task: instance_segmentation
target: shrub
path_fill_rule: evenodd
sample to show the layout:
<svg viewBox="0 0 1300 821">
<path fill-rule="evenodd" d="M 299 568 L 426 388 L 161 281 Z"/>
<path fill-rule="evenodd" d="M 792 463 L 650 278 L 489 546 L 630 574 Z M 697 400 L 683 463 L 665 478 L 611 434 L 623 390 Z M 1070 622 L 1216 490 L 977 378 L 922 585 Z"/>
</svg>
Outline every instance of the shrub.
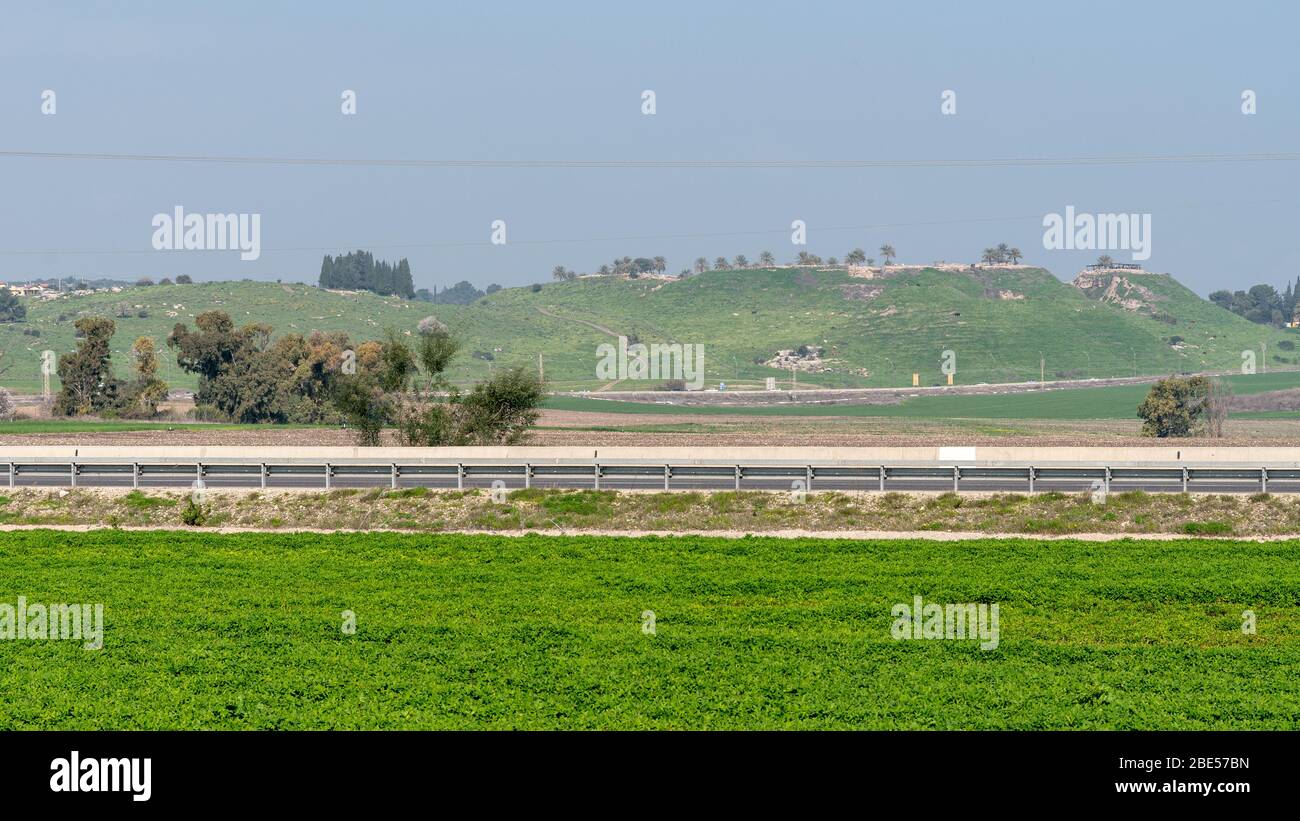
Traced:
<svg viewBox="0 0 1300 821">
<path fill-rule="evenodd" d="M 181 517 L 183 523 L 189 526 L 195 527 L 199 527 L 204 525 L 208 519 L 209 515 L 208 509 L 196 503 L 194 499 L 190 498 L 182 512 Z"/>
<path fill-rule="evenodd" d="M 1137 415 L 1143 420 L 1142 435 L 1156 437 L 1183 437 L 1192 435 L 1202 418 L 1211 393 L 1211 382 L 1203 377 L 1178 378 L 1170 377 L 1156 382 L 1138 408 Z"/>
<path fill-rule="evenodd" d="M 124 504 L 135 509 L 142 510 L 158 507 L 174 507 L 177 503 L 175 500 L 149 496 L 137 490 L 132 490 L 123 500 Z"/>
<path fill-rule="evenodd" d="M 1188 522 L 1184 524 L 1183 529 L 1184 532 L 1191 535 L 1220 535 L 1232 533 L 1233 529 L 1231 524 L 1219 521 L 1209 521 L 1207 522 Z"/>
</svg>

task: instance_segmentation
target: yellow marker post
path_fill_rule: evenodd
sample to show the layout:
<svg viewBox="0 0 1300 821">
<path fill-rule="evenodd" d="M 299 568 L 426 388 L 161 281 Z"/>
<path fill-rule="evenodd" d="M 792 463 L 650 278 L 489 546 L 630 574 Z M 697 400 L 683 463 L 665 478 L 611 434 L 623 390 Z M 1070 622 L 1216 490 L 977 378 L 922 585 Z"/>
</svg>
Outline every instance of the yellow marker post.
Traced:
<svg viewBox="0 0 1300 821">
<path fill-rule="evenodd" d="M 919 387 L 919 373 L 913 373 L 912 378 L 912 387 Z"/>
</svg>

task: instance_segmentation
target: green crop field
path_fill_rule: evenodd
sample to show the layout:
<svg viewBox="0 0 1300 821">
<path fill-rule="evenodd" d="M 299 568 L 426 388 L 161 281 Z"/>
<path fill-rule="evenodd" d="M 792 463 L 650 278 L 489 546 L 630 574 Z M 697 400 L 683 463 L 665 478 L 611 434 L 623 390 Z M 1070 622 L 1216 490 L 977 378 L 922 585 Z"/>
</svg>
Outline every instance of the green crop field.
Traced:
<svg viewBox="0 0 1300 821">
<path fill-rule="evenodd" d="M 161 343 L 177 322 L 189 323 L 203 310 L 226 310 L 237 323 L 264 322 L 280 333 L 344 330 L 355 340 L 381 338 L 387 329 L 412 333 L 421 317 L 433 314 L 454 330 L 464 346 L 449 375 L 458 383 L 480 378 L 497 366 L 542 366 L 553 390 L 596 388 L 597 347 L 622 334 L 642 341 L 703 345 L 705 382 L 760 385 L 766 376 L 788 381 L 790 373 L 764 365 L 778 350 L 812 346 L 825 349 L 821 369 L 799 374 L 799 384 L 844 387 L 910 385 L 914 371 L 926 386 L 944 381 L 938 365 L 944 350 L 954 351 L 959 384 L 1037 380 L 1042 355 L 1046 377 L 1087 378 L 1239 368 L 1242 350 L 1252 349 L 1274 369 L 1300 365 L 1296 331 L 1255 325 L 1206 301 L 1163 274 L 1129 274 L 1143 288 L 1141 309 L 1098 299 L 1040 269 L 968 271 L 910 270 L 871 280 L 852 277 L 842 270 L 758 269 L 709 272 L 682 280 L 593 278 L 502 290 L 466 306 L 436 305 L 374 295 L 329 292 L 307 285 L 242 281 L 126 288 L 122 291 L 28 303 L 27 322 L 0 324 L 4 387 L 25 392 L 39 391 L 41 351 L 68 352 L 75 347 L 73 322 L 80 315 L 114 316 L 119 325 L 113 344 L 115 367 L 125 376 L 131 342 L 143 334 Z M 175 387 L 193 388 L 194 376 L 181 372 L 164 347 L 162 377 Z M 626 382 L 623 387 L 654 387 L 658 382 Z"/>
<path fill-rule="evenodd" d="M 97 531 L 86 533 L 31 531 L 0 534 L 0 604 L 82 602 L 104 604 L 103 648 L 86 650 L 79 641 L 0 640 L 0 729 L 259 728 L 1297 728 L 1300 724 L 1300 542 L 1244 543 L 1198 539 L 1101 543 L 991 539 L 964 542 L 661 538 L 240 534 Z M 998 603 L 999 643 L 989 651 L 963 640 L 894 640 L 891 608 L 919 596 L 932 603 Z M 355 634 L 342 631 L 344 610 L 355 613 Z M 1255 614 L 1256 633 L 1242 632 L 1245 610 Z"/>
<path fill-rule="evenodd" d="M 842 416 L 973 419 L 1050 419 L 1073 420 L 1104 419 L 1135 419 L 1137 407 L 1150 389 L 1150 385 L 1121 385 L 1091 388 L 1079 388 L 984 395 L 926 395 L 906 399 L 896 405 L 794 405 L 741 407 L 737 406 L 681 405 L 616 401 L 569 396 L 555 396 L 546 400 L 546 407 L 558 410 L 637 414 L 692 414 L 774 416 Z M 1223 377 L 1236 394 L 1243 395 L 1300 387 L 1300 370 Z M 1300 411 L 1234 413 L 1232 418 L 1298 418 Z"/>
</svg>

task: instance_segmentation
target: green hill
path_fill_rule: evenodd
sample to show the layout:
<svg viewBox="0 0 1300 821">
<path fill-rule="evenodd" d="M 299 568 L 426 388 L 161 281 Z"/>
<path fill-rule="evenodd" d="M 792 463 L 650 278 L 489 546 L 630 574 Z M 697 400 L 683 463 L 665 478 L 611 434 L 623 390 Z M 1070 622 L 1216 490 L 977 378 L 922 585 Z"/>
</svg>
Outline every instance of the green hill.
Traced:
<svg viewBox="0 0 1300 821">
<path fill-rule="evenodd" d="M 378 338 L 388 327 L 412 332 L 420 318 L 435 314 L 464 340 L 465 348 L 451 374 L 457 379 L 477 378 L 496 365 L 536 365 L 542 353 L 548 382 L 556 389 L 596 388 L 596 347 L 621 333 L 646 342 L 694 343 L 705 347 L 706 383 L 759 383 L 769 375 L 787 383 L 791 373 L 765 365 L 781 349 L 822 348 L 815 369 L 798 373 L 799 384 L 831 386 L 904 386 L 919 372 L 923 386 L 941 383 L 940 358 L 945 349 L 956 353 L 957 384 L 1037 380 L 1041 352 L 1047 377 L 1082 378 L 1240 368 L 1242 350 L 1267 343 L 1271 368 L 1300 364 L 1295 332 L 1255 325 L 1202 299 L 1166 275 L 1126 272 L 1112 288 L 1109 277 L 1079 288 L 1037 268 L 962 270 L 915 269 L 867 279 L 836 269 L 756 269 L 709 272 L 682 280 L 591 278 L 502 290 L 469 306 L 436 305 L 368 294 L 343 294 L 308 286 L 244 281 L 127 288 L 123 291 L 28 303 L 28 321 L 0 325 L 0 346 L 10 367 L 0 384 L 24 392 L 40 390 L 40 351 L 66 352 L 75 346 L 73 322 L 78 315 L 123 313 L 113 347 L 118 374 L 126 374 L 130 342 L 143 334 L 162 341 L 176 322 L 192 323 L 196 314 L 213 308 L 228 311 L 237 322 L 265 321 L 278 331 L 345 330 L 355 339 Z M 164 377 L 175 387 L 192 387 L 195 381 L 164 354 Z"/>
<path fill-rule="evenodd" d="M 708 381 L 760 381 L 768 375 L 787 381 L 790 375 L 755 361 L 770 359 L 777 350 L 809 345 L 825 348 L 823 373 L 800 372 L 799 383 L 832 386 L 906 385 L 919 372 L 923 386 L 942 382 L 939 364 L 944 349 L 956 352 L 957 383 L 1024 381 L 1038 378 L 1040 351 L 1047 377 L 1081 378 L 1240 368 L 1242 351 L 1268 341 L 1270 365 L 1284 367 L 1295 361 L 1285 348 L 1297 334 L 1252 324 L 1203 300 L 1166 275 L 1128 274 L 1129 282 L 1141 282 L 1154 295 L 1137 308 L 1102 299 L 1039 269 L 954 270 L 913 269 L 877 279 L 852 278 L 845 271 L 780 269 L 711 272 L 679 281 L 595 278 L 548 285 L 536 294 L 519 288 L 499 292 L 470 309 L 487 317 L 504 311 L 525 317 L 529 308 L 569 319 L 577 336 L 547 347 L 548 377 L 592 380 L 596 346 L 610 337 L 582 323 L 586 322 L 649 340 L 705 344 Z"/>
</svg>

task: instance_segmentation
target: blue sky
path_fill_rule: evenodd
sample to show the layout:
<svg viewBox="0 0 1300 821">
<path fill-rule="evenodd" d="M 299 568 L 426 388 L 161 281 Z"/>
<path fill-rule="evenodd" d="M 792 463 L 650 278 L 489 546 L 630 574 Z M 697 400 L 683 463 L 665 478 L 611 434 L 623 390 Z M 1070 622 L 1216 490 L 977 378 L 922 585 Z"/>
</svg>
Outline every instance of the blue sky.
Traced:
<svg viewBox="0 0 1300 821">
<path fill-rule="evenodd" d="M 1250 154 L 1300 151 L 1300 100 L 1294 42 L 1299 13 L 1285 3 L 743 3 L 252 3 L 136 3 L 6 4 L 0 26 L 0 151 L 411 159 L 677 160 L 968 159 L 1119 155 Z M 795 218 L 808 223 L 810 250 L 825 257 L 891 242 L 904 262 L 973 261 L 984 247 L 1006 241 L 1065 279 L 1097 253 L 1043 250 L 1041 215 L 1065 210 L 1152 214 L 1151 270 L 1168 271 L 1201 293 L 1266 281 L 1280 285 L 1300 274 L 1298 162 L 1040 167 L 813 169 L 471 169 L 217 165 L 0 157 L 0 280 L 52 275 L 277 279 L 316 282 L 321 255 L 363 246 L 386 258 L 409 257 L 418 288 L 470 281 L 511 285 L 546 279 L 555 264 L 586 272 L 617 256 L 665 256 L 674 272 L 701 256 L 793 257 L 788 225 Z M 151 218 L 179 204 L 188 211 L 261 213 L 263 256 L 247 263 L 232 252 L 159 252 L 150 248 Z M 508 245 L 487 242 L 494 219 L 508 222 Z M 339 113 L 344 88 L 358 93 L 358 114 Z M 957 92 L 957 115 L 939 113 L 944 89 Z M 1241 114 L 1242 90 L 1257 92 L 1258 114 Z M 57 114 L 40 113 L 43 89 L 57 92 Z M 640 114 L 644 89 L 657 93 L 657 114 Z"/>
</svg>

